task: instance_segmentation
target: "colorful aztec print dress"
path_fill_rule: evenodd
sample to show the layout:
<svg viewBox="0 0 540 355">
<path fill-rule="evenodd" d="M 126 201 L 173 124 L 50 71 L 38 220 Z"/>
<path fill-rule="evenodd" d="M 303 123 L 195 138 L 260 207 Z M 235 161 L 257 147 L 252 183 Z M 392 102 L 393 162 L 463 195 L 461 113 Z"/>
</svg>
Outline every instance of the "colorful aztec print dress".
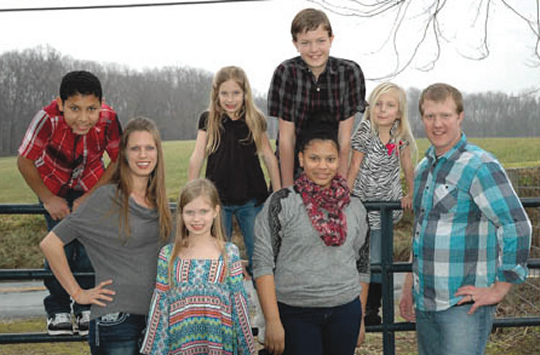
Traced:
<svg viewBox="0 0 540 355">
<path fill-rule="evenodd" d="M 250 327 L 246 292 L 243 287 L 243 277 L 238 248 L 233 243 L 226 243 L 226 249 L 230 274 L 226 274 L 223 257 L 216 259 L 186 259 L 176 258 L 173 270 L 174 285 L 168 285 L 168 265 L 173 246 L 170 244 L 162 248 L 159 256 L 156 286 L 150 308 L 147 331 L 141 352 L 145 354 L 179 354 L 192 355 L 207 354 L 234 355 L 238 354 L 245 355 L 255 353 L 254 342 Z"/>
</svg>

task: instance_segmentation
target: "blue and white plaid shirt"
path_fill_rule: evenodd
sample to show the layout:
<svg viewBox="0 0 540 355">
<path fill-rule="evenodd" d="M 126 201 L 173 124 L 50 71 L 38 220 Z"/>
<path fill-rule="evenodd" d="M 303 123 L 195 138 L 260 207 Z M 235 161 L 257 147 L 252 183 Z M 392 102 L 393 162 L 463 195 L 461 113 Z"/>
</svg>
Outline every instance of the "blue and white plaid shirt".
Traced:
<svg viewBox="0 0 540 355">
<path fill-rule="evenodd" d="M 415 186 L 413 206 L 415 214 L 413 253 L 414 296 L 417 309 L 424 311 L 441 311 L 456 305 L 461 298 L 454 295 L 461 286 L 489 287 L 496 281 L 519 283 L 524 281 L 527 275 L 526 261 L 529 254 L 532 229 L 530 221 L 503 168 L 493 156 L 475 145 L 468 144 L 463 133 L 461 139 L 452 149 L 442 156 L 436 158 L 434 146 L 429 148 L 424 159 L 418 165 L 415 174 Z"/>
</svg>

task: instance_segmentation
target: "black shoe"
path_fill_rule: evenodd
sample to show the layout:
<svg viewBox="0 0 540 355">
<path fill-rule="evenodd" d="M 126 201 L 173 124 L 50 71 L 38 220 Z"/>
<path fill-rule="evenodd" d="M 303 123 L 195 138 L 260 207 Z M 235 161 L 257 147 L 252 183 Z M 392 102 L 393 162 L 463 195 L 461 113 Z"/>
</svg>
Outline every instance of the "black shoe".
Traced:
<svg viewBox="0 0 540 355">
<path fill-rule="evenodd" d="M 366 305 L 366 314 L 364 320 L 366 326 L 371 325 L 381 325 L 382 320 L 379 315 L 381 307 L 382 295 L 382 284 L 378 283 L 370 283 Z"/>
<path fill-rule="evenodd" d="M 73 335 L 73 327 L 71 315 L 68 313 L 58 313 L 53 316 L 48 318 L 47 323 L 47 331 L 49 335 Z"/>
<path fill-rule="evenodd" d="M 366 314 L 365 318 L 364 319 L 365 326 L 372 326 L 381 325 L 382 323 L 382 318 L 377 314 Z"/>
</svg>

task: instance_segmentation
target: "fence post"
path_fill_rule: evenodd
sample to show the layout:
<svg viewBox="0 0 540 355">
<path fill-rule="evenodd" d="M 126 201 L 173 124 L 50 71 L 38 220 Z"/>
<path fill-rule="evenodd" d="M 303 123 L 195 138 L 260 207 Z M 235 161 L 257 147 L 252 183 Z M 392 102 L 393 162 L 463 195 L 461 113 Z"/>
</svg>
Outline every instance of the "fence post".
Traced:
<svg viewBox="0 0 540 355">
<path fill-rule="evenodd" d="M 395 332 L 389 329 L 389 325 L 394 324 L 394 290 L 393 292 L 394 280 L 393 273 L 390 269 L 393 263 L 393 208 L 386 206 L 382 206 L 380 210 L 381 226 L 381 271 L 382 275 L 383 315 L 382 329 L 383 339 L 383 353 L 386 355 L 395 355 Z"/>
</svg>

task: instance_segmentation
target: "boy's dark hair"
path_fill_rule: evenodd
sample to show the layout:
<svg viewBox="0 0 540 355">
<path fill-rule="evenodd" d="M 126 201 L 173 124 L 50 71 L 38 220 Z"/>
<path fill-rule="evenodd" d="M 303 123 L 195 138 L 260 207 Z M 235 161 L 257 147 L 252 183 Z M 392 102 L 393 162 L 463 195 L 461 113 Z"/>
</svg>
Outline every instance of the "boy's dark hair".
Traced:
<svg viewBox="0 0 540 355">
<path fill-rule="evenodd" d="M 87 71 L 81 71 L 73 71 L 66 74 L 62 79 L 60 87 L 60 97 L 63 103 L 70 97 L 80 94 L 84 96 L 93 95 L 97 97 L 101 103 L 102 99 L 102 88 L 99 79 L 93 74 Z"/>
<path fill-rule="evenodd" d="M 328 32 L 329 37 L 332 37 L 332 28 L 329 19 L 323 11 L 311 8 L 306 8 L 308 9 L 301 10 L 295 17 L 292 22 L 291 28 L 291 32 L 293 39 L 293 41 L 297 41 L 297 35 L 304 33 L 308 31 L 313 31 L 322 25 L 324 30 Z"/>
<path fill-rule="evenodd" d="M 339 151 L 338 132 L 338 125 L 329 113 L 317 111 L 310 114 L 304 124 L 299 138 L 299 152 L 303 151 L 313 140 L 329 140 L 335 143 L 335 144 Z"/>
</svg>

